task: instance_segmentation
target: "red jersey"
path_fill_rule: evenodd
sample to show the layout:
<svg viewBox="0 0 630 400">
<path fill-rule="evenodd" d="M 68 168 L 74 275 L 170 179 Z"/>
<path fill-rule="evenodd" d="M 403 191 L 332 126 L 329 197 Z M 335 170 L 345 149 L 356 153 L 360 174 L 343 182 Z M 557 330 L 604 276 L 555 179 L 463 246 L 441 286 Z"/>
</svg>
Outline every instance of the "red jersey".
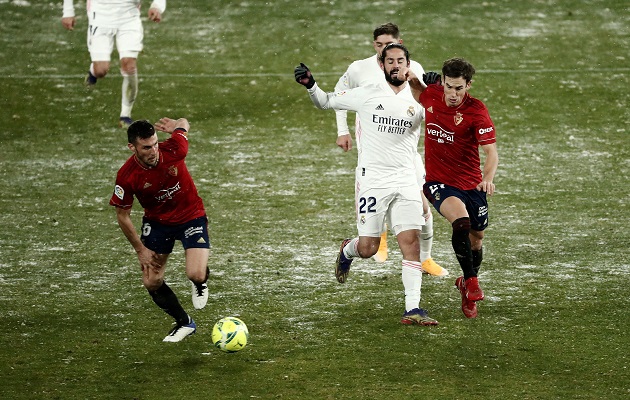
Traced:
<svg viewBox="0 0 630 400">
<path fill-rule="evenodd" d="M 132 207 L 135 196 L 143 208 L 147 219 L 168 225 L 175 225 L 184 223 L 196 218 L 206 216 L 203 201 L 199 196 L 195 185 L 184 161 L 188 151 L 188 141 L 183 132 L 176 130 L 169 139 L 159 144 L 160 158 L 156 167 L 147 167 L 141 164 L 133 154 L 118 171 L 114 192 L 110 200 L 110 205 L 126 209 Z"/>
<path fill-rule="evenodd" d="M 479 100 L 467 95 L 458 107 L 448 107 L 444 100 L 443 86 L 431 84 L 420 94 L 419 101 L 425 108 L 425 136 L 424 141 L 426 182 L 435 181 L 455 187 L 462 190 L 474 190 L 483 178 L 480 165 L 479 146 L 496 142 L 495 128 L 485 105 Z"/>
</svg>

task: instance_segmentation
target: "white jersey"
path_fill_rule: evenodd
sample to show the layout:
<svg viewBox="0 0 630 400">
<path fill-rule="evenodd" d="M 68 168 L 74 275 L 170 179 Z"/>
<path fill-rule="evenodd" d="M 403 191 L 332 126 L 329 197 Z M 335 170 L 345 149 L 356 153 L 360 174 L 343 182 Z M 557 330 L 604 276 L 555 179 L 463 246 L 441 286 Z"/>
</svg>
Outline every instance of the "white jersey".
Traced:
<svg viewBox="0 0 630 400">
<path fill-rule="evenodd" d="M 358 143 L 358 162 L 357 171 L 361 176 L 367 178 L 363 181 L 367 188 L 390 188 L 417 185 L 415 159 L 423 115 L 423 107 L 413 99 L 409 85 L 405 83 L 405 88 L 397 95 L 385 81 L 382 83 L 359 87 L 340 92 L 326 93 L 316 85 L 308 91 L 312 101 L 318 108 L 325 109 L 333 108 L 353 111 L 357 112 L 360 125 L 356 138 Z"/>
<path fill-rule="evenodd" d="M 87 0 L 87 14 L 90 19 L 94 18 L 94 13 L 98 14 L 99 26 L 110 27 L 116 27 L 121 19 L 139 18 L 140 14 L 140 0 Z M 74 5 L 73 0 L 64 0 L 63 5 L 63 18 L 75 16 Z M 154 0 L 151 4 L 150 8 L 156 8 L 162 13 L 166 10 L 166 0 Z"/>
<path fill-rule="evenodd" d="M 346 71 L 339 79 L 335 87 L 335 91 L 337 92 L 377 83 L 382 83 L 386 82 L 384 73 L 379 64 L 376 54 L 368 58 L 352 62 Z M 349 134 L 346 110 L 336 110 L 337 127 L 338 131 L 338 136 Z M 410 68 L 419 78 L 424 74 L 424 69 L 417 61 L 410 60 Z M 354 128 L 358 130 L 358 117 Z"/>
</svg>

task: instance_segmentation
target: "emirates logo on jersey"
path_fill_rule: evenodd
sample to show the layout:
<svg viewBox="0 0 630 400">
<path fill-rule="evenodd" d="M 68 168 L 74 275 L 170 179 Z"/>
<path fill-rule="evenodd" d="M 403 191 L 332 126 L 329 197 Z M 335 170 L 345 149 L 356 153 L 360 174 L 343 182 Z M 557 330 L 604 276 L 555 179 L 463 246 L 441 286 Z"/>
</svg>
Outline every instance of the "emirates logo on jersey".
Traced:
<svg viewBox="0 0 630 400">
<path fill-rule="evenodd" d="M 407 115 L 410 117 L 413 117 L 415 114 L 415 108 L 414 110 L 413 106 L 410 106 L 407 111 Z"/>
<path fill-rule="evenodd" d="M 455 125 L 459 125 L 463 120 L 463 116 L 460 112 L 456 112 L 454 119 Z"/>
<path fill-rule="evenodd" d="M 178 174 L 178 170 L 176 166 L 173 165 L 169 167 L 168 170 L 169 175 L 173 176 L 177 176 Z"/>
</svg>

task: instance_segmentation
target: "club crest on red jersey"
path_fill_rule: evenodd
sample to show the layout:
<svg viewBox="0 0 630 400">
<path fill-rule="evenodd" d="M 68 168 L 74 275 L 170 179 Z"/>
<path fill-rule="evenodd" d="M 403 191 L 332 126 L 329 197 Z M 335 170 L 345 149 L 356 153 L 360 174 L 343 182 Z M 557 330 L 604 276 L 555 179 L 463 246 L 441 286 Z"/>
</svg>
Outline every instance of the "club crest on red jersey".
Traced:
<svg viewBox="0 0 630 400">
<path fill-rule="evenodd" d="M 455 125 L 459 125 L 463 120 L 463 116 L 460 112 L 456 112 L 454 119 Z"/>
<path fill-rule="evenodd" d="M 177 176 L 178 174 L 178 170 L 176 166 L 172 165 L 168 168 L 168 171 L 169 175 L 173 176 Z"/>
</svg>

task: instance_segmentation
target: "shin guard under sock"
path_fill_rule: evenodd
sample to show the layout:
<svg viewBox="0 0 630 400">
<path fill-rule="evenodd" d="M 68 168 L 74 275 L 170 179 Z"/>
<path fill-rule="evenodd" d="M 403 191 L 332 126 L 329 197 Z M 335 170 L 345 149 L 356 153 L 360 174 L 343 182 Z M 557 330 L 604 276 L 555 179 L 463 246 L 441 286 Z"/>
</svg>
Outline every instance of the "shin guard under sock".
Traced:
<svg viewBox="0 0 630 400">
<path fill-rule="evenodd" d="M 475 271 L 475 274 L 478 275 L 483 258 L 483 248 L 482 248 L 478 250 L 472 250 L 473 262 L 473 267 Z"/>
<path fill-rule="evenodd" d="M 189 317 L 188 315 L 180 304 L 175 294 L 169 286 L 164 282 L 156 291 L 148 291 L 156 305 L 169 315 L 175 319 L 178 325 L 185 325 L 189 323 Z"/>
<path fill-rule="evenodd" d="M 456 220 L 452 224 L 453 231 L 452 234 L 452 245 L 465 279 L 476 276 L 475 270 L 473 266 L 473 258 L 469 234 L 470 234 L 470 220 L 467 216 Z"/>
</svg>

